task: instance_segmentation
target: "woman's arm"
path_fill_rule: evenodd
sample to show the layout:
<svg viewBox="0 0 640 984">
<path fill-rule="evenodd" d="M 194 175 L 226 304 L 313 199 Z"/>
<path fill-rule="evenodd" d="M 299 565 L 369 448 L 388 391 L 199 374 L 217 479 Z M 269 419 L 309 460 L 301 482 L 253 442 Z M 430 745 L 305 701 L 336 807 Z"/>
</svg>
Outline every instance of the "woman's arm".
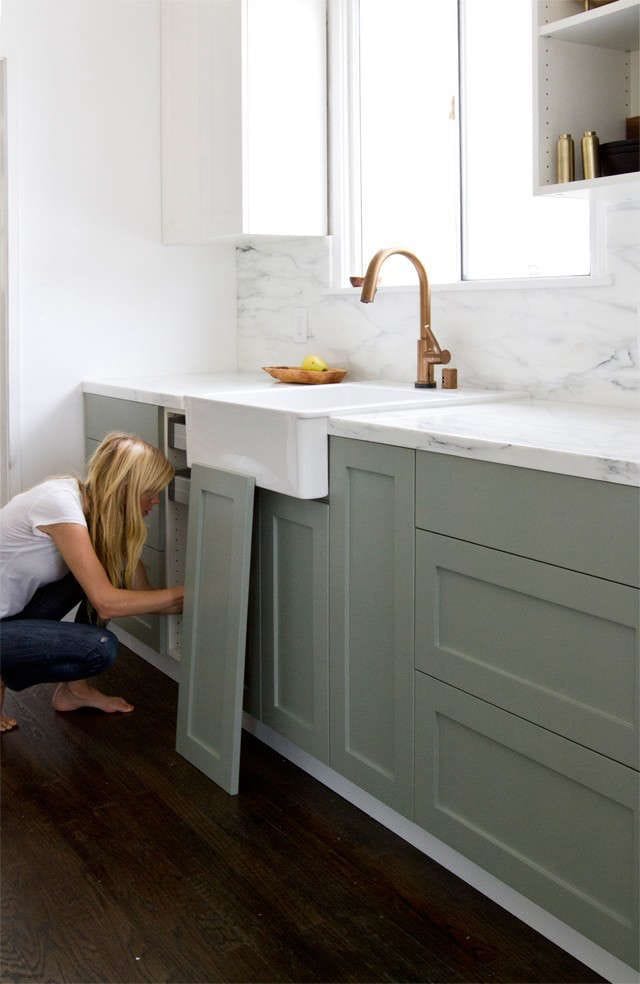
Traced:
<svg viewBox="0 0 640 984">
<path fill-rule="evenodd" d="M 87 529 L 79 524 L 69 523 L 59 523 L 37 527 L 51 537 L 70 570 L 86 594 L 88 599 L 100 618 L 106 620 L 119 616 L 181 611 L 184 592 L 183 587 L 156 589 L 144 587 L 140 590 L 115 588 L 111 583 L 93 548 Z M 148 586 L 145 572 L 144 580 Z"/>
<path fill-rule="evenodd" d="M 132 588 L 139 591 L 144 590 L 154 590 L 149 582 L 147 572 L 142 560 L 140 560 L 135 571 L 133 581 Z M 162 609 L 162 613 L 178 613 L 182 612 L 182 599 L 180 601 L 169 605 L 167 608 Z"/>
</svg>

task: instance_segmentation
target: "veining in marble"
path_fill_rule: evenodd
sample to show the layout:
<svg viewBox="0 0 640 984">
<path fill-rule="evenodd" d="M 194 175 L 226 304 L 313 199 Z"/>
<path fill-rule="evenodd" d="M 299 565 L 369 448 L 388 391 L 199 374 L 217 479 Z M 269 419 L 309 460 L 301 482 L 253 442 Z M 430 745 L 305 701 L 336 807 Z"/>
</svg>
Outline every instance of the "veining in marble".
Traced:
<svg viewBox="0 0 640 984">
<path fill-rule="evenodd" d="M 328 433 L 340 436 L 426 450 L 629 485 L 640 485 L 640 432 L 636 410 L 613 407 L 591 407 L 580 404 L 525 400 L 521 401 L 430 409 L 405 410 L 330 417 Z"/>
<path fill-rule="evenodd" d="M 432 322 L 440 343 L 452 351 L 462 384 L 488 388 L 523 388 L 538 397 L 617 406 L 640 406 L 640 206 L 612 207 L 607 214 L 606 262 L 613 281 L 611 285 L 508 289 L 475 289 L 467 283 L 460 290 L 432 291 Z M 418 299 L 416 291 L 379 293 L 374 304 L 360 305 L 358 294 L 330 294 L 331 238 L 254 240 L 238 248 L 238 366 L 246 371 L 267 364 L 298 365 L 306 353 L 316 351 L 331 363 L 348 369 L 353 380 L 386 378 L 407 381 L 415 378 L 415 346 L 418 330 Z M 307 309 L 311 336 L 307 341 L 295 341 L 296 309 Z"/>
</svg>

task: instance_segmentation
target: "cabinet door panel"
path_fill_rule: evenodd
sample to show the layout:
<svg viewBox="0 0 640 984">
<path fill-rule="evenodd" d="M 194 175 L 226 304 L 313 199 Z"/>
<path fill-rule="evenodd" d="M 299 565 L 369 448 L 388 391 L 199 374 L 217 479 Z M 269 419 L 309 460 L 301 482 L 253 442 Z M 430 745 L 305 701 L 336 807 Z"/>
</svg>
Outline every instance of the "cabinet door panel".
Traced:
<svg viewBox="0 0 640 984">
<path fill-rule="evenodd" d="M 632 766 L 638 768 L 638 591 L 633 588 L 450 538 L 418 531 L 416 541 L 416 667 L 438 678 Z"/>
<path fill-rule="evenodd" d="M 414 451 L 342 439 L 331 439 L 330 547 L 331 559 L 331 766 L 406 816 L 412 816 L 411 771 L 412 767 L 413 695 L 414 485 Z"/>
<path fill-rule="evenodd" d="M 638 835 L 639 773 L 417 671 L 416 678 L 416 819 L 424 828 L 627 963 L 638 967 Z"/>
<path fill-rule="evenodd" d="M 229 793 L 238 792 L 242 707 L 254 492 L 253 478 L 194 465 L 192 469 L 187 545 L 182 671 L 179 694 L 176 750 Z"/>
<path fill-rule="evenodd" d="M 329 757 L 328 714 L 328 507 L 326 503 L 298 499 L 272 493 L 262 493 L 260 498 L 262 593 L 263 721 L 322 761 L 327 762 Z"/>
</svg>

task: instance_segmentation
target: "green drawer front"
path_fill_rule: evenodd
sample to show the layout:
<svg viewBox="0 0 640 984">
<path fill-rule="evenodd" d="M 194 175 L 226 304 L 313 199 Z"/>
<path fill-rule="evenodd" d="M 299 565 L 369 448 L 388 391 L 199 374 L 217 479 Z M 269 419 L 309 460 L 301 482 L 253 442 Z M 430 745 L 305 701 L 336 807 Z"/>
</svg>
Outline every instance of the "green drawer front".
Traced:
<svg viewBox="0 0 640 984">
<path fill-rule="evenodd" d="M 640 585 L 640 562 L 638 548 L 640 529 L 640 490 L 632 487 L 426 452 L 418 452 L 416 464 L 416 525 L 423 529 L 492 547 L 585 573 L 636 586 Z"/>
<path fill-rule="evenodd" d="M 418 672 L 416 676 L 416 715 L 415 784 L 416 822 L 476 863 L 629 964 L 638 968 L 638 833 L 639 773 Z"/>
<path fill-rule="evenodd" d="M 165 503 L 166 491 L 161 494 L 159 504 L 153 508 L 150 514 L 145 520 L 148 531 L 146 546 L 156 550 L 164 550 L 165 546 Z M 85 438 L 85 452 L 87 462 L 91 456 L 99 445 L 99 441 L 88 438 Z"/>
<path fill-rule="evenodd" d="M 85 436 L 99 442 L 109 431 L 122 431 L 136 435 L 157 447 L 162 447 L 163 410 L 159 406 L 114 398 L 84 394 L 85 414 Z"/>
<path fill-rule="evenodd" d="M 636 589 L 442 536 L 418 531 L 416 537 L 416 667 L 442 680 L 636 768 L 640 767 L 639 738 L 638 621 L 639 597 Z"/>
<path fill-rule="evenodd" d="M 164 628 L 164 616 L 151 614 L 145 614 L 117 619 L 115 624 L 119 625 L 133 636 L 157 652 L 164 651 L 162 639 Z M 142 560 L 147 572 L 148 578 L 152 587 L 161 587 L 165 585 L 164 566 L 164 553 L 145 546 L 143 550 Z"/>
</svg>

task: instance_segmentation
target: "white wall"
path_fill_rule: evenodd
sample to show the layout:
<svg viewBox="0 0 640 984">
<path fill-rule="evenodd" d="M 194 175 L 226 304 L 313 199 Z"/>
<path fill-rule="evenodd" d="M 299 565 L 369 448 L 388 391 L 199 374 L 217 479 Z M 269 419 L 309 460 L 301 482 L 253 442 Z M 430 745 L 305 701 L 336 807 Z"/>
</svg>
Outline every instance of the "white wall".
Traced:
<svg viewBox="0 0 640 984">
<path fill-rule="evenodd" d="M 505 288 L 467 284 L 456 288 L 434 288 L 432 299 L 432 325 L 441 346 L 450 350 L 462 384 L 489 388 L 525 390 L 541 398 L 640 408 L 640 204 L 609 209 L 597 249 L 604 251 L 609 278 L 603 286 L 513 286 Z M 238 355 L 240 369 L 250 370 L 263 365 L 298 365 L 306 353 L 317 353 L 332 365 L 348 368 L 352 379 L 383 378 L 413 382 L 416 374 L 416 343 L 419 325 L 417 288 L 399 292 L 379 290 L 374 304 L 361 305 L 358 291 L 327 292 L 330 274 L 330 239 L 253 240 L 238 247 Z M 298 311 L 306 309 L 312 337 L 306 343 L 295 340 Z"/>
<path fill-rule="evenodd" d="M 9 178 L 9 287 L 11 370 L 10 384 L 11 430 L 21 458 L 21 475 L 14 467 L 9 488 L 13 493 L 51 473 L 82 468 L 83 446 L 80 382 L 88 377 L 169 371 L 199 371 L 235 368 L 235 262 L 232 245 L 200 247 L 163 246 L 161 240 L 160 69 L 160 0 L 3 0 L 0 30 L 0 55 L 7 58 L 7 98 Z"/>
</svg>

